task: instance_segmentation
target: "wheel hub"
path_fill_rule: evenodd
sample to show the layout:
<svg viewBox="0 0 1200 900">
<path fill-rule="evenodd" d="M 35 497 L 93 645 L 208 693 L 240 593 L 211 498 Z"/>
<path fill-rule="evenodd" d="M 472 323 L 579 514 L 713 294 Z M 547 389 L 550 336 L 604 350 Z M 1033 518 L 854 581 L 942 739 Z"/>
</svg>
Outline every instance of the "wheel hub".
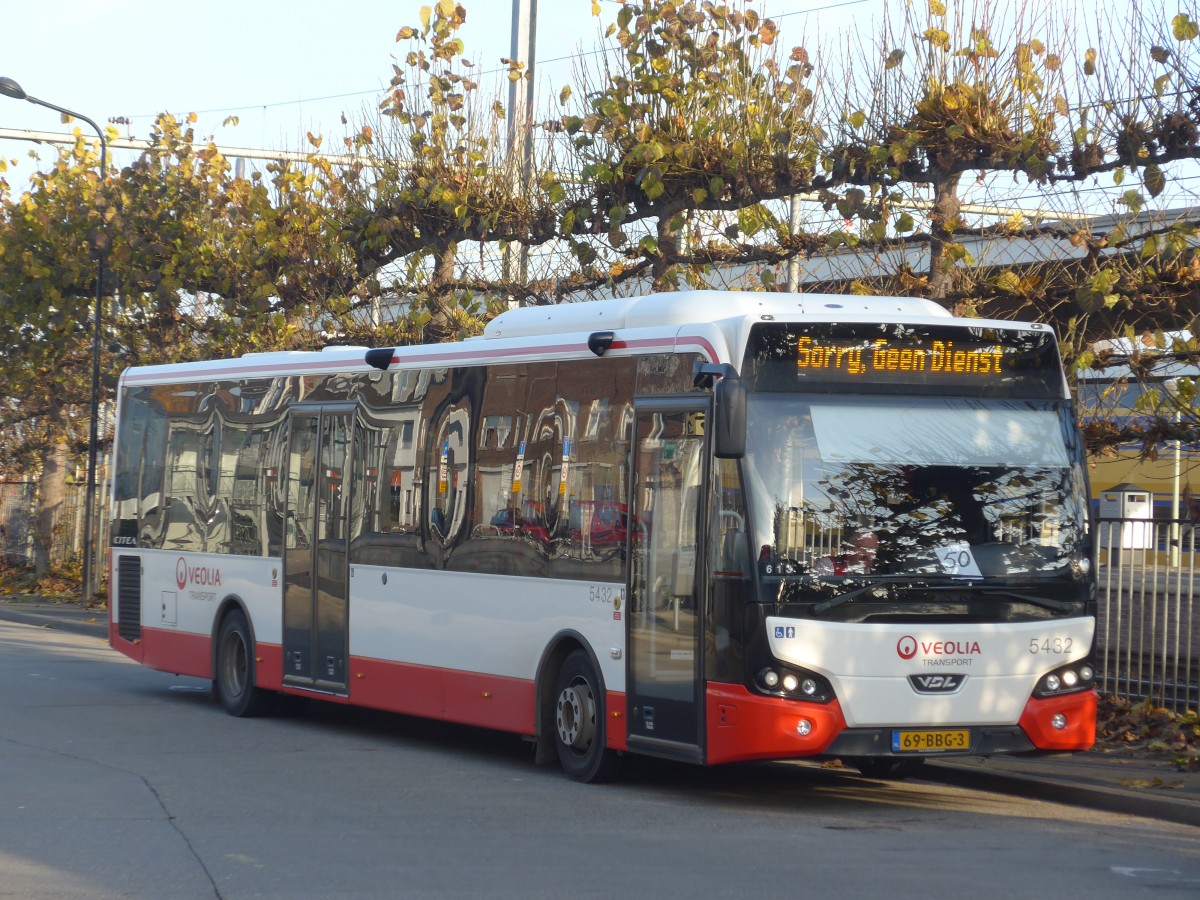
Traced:
<svg viewBox="0 0 1200 900">
<path fill-rule="evenodd" d="M 559 738 L 563 744 L 577 750 L 585 750 L 591 744 L 595 731 L 595 701 L 588 686 L 585 681 L 583 684 L 573 683 L 562 690 L 557 700 L 556 723 Z"/>
</svg>

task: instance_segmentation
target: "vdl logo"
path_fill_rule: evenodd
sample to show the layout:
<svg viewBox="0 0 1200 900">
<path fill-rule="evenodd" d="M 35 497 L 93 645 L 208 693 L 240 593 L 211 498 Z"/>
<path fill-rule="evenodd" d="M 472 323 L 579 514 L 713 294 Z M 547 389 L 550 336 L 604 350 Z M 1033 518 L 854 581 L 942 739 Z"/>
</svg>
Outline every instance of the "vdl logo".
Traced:
<svg viewBox="0 0 1200 900">
<path fill-rule="evenodd" d="M 915 691 L 922 694 L 947 693 L 953 693 L 961 689 L 968 676 L 960 674 L 930 675 L 908 675 L 908 680 Z"/>
<path fill-rule="evenodd" d="M 918 644 L 915 638 L 909 635 L 905 635 L 898 640 L 897 647 L 897 652 L 900 658 L 906 660 L 912 659 L 916 654 L 918 648 Z"/>
</svg>

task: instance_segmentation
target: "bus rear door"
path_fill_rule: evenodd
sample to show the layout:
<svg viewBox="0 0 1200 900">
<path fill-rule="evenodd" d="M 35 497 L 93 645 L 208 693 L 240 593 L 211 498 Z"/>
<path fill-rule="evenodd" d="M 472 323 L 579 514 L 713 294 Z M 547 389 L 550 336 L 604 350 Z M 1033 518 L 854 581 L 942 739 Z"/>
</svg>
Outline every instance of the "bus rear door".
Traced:
<svg viewBox="0 0 1200 900">
<path fill-rule="evenodd" d="M 351 434 L 354 428 L 353 406 L 293 407 L 289 433 L 287 514 L 284 559 L 283 662 L 285 684 L 345 695 L 348 648 L 348 588 L 347 523 Z"/>
<path fill-rule="evenodd" d="M 685 761 L 702 762 L 703 707 L 701 638 L 704 633 L 701 584 L 697 577 L 702 526 L 706 448 L 704 424 L 709 404 L 666 399 L 637 404 L 637 430 L 630 511 L 631 555 L 627 625 L 627 673 L 628 745 L 631 750 Z"/>
</svg>

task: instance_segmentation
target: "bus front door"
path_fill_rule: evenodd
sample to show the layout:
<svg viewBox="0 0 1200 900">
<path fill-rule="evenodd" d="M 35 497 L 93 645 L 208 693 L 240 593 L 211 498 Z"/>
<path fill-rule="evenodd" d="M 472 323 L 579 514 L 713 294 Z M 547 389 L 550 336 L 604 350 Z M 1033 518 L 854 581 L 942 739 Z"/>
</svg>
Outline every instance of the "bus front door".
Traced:
<svg viewBox="0 0 1200 900">
<path fill-rule="evenodd" d="M 705 406 L 677 401 L 657 401 L 638 405 L 631 508 L 631 559 L 627 617 L 627 737 L 630 750 L 698 763 L 703 761 L 702 620 L 702 592 L 697 578 L 703 507 L 706 450 L 704 432 Z"/>
<path fill-rule="evenodd" d="M 286 530 L 284 556 L 283 683 L 338 694 L 346 693 L 346 668 L 348 649 L 347 481 L 353 420 L 352 408 L 293 408 L 289 444 Z"/>
</svg>

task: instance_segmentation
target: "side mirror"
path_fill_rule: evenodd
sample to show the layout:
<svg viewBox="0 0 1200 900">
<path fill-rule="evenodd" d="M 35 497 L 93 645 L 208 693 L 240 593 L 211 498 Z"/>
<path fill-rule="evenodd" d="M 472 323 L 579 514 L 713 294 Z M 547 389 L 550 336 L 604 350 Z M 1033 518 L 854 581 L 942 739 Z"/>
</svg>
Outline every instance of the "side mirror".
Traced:
<svg viewBox="0 0 1200 900">
<path fill-rule="evenodd" d="M 727 375 L 714 383 L 714 449 L 716 458 L 729 459 L 740 459 L 745 455 L 746 443 L 747 393 L 745 385 L 741 378 L 736 375 Z"/>
</svg>

